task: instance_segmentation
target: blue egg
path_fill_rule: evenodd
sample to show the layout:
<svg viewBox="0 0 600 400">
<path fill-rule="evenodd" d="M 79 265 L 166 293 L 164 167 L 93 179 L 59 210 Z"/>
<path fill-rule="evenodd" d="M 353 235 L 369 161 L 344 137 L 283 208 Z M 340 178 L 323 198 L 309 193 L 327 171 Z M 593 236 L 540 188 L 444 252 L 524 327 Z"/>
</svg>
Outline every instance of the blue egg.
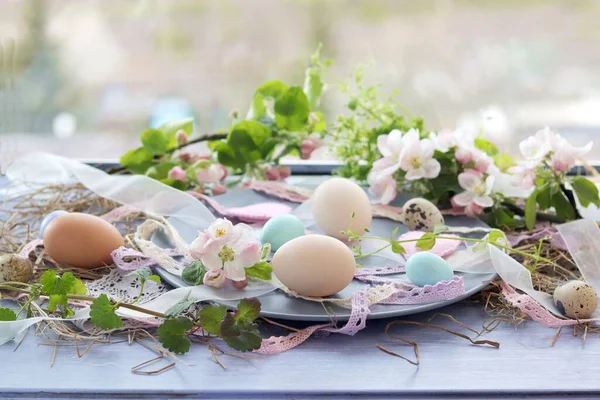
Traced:
<svg viewBox="0 0 600 400">
<path fill-rule="evenodd" d="M 40 228 L 40 237 L 44 238 L 43 237 L 44 232 L 46 228 L 50 223 L 51 221 L 60 216 L 64 215 L 69 214 L 67 211 L 61 210 L 56 210 L 46 215 L 42 221 Z"/>
<path fill-rule="evenodd" d="M 441 257 L 433 253 L 427 252 L 418 252 L 409 257 L 405 265 L 406 274 L 410 281 L 419 286 L 430 285 L 434 285 L 439 282 L 452 279 L 454 275 L 453 269 L 448 262 Z"/>
<path fill-rule="evenodd" d="M 284 244 L 291 240 L 304 235 L 305 230 L 304 225 L 296 216 L 289 214 L 280 214 L 268 220 L 262 229 L 260 238 L 261 244 L 270 243 L 273 251 L 277 250 Z"/>
</svg>

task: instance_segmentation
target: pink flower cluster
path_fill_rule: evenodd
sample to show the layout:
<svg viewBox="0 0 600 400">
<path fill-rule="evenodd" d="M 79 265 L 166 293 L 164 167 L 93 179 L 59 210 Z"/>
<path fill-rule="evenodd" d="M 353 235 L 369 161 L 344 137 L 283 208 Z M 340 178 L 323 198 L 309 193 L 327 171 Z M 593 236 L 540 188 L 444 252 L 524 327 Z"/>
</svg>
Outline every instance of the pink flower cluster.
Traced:
<svg viewBox="0 0 600 400">
<path fill-rule="evenodd" d="M 203 282 L 206 286 L 221 287 L 230 279 L 236 287 L 241 288 L 245 287 L 247 283 L 245 269 L 253 266 L 261 260 L 261 247 L 259 241 L 254 238 L 251 226 L 243 224 L 233 225 L 228 219 L 218 219 L 204 232 L 200 232 L 198 236 L 192 243 L 190 249 L 190 255 L 195 259 L 200 260 L 207 269 Z"/>
<path fill-rule="evenodd" d="M 183 161 L 184 156 L 190 162 L 195 163 L 199 161 L 205 160 L 206 164 L 199 166 L 194 171 L 198 183 L 202 185 L 201 190 L 204 193 L 204 186 L 209 186 L 213 195 L 217 195 L 225 193 L 227 190 L 226 186 L 221 183 L 228 175 L 228 171 L 226 167 L 220 164 L 212 164 L 209 162 L 210 156 L 204 156 L 200 155 L 190 156 L 189 153 L 184 153 L 180 155 Z M 180 166 L 174 166 L 168 173 L 168 178 L 174 179 L 184 182 L 188 181 L 188 176 L 185 170 Z"/>
</svg>

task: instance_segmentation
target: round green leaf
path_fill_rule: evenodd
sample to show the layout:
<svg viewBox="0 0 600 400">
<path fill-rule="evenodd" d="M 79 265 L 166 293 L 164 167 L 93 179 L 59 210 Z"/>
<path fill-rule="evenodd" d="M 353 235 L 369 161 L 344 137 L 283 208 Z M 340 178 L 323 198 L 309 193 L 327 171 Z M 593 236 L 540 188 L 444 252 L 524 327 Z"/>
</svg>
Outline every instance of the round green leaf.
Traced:
<svg viewBox="0 0 600 400">
<path fill-rule="evenodd" d="M 275 113 L 275 119 L 278 126 L 289 131 L 298 131 L 303 129 L 308 119 L 310 109 L 308 100 L 301 87 L 291 87 L 276 101 L 274 109 Z"/>
<path fill-rule="evenodd" d="M 169 137 L 164 133 L 160 130 L 154 129 L 146 129 L 141 136 L 141 140 L 143 145 L 146 150 L 155 155 L 162 155 L 168 150 L 169 146 Z"/>
<path fill-rule="evenodd" d="M 120 164 L 129 170 L 134 173 L 142 174 L 146 172 L 148 168 L 152 167 L 153 161 L 153 154 L 144 147 L 139 147 L 141 148 L 134 149 L 127 152 L 120 158 Z"/>
</svg>

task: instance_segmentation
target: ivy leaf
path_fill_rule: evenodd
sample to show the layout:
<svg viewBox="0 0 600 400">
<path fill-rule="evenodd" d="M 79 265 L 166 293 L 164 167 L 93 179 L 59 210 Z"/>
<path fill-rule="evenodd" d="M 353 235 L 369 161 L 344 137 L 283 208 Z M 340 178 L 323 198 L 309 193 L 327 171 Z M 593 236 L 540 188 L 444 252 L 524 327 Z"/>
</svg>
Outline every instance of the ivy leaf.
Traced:
<svg viewBox="0 0 600 400">
<path fill-rule="evenodd" d="M 192 305 L 196 303 L 196 300 L 184 299 L 183 299 L 168 309 L 164 314 L 168 317 L 172 317 L 177 316 L 187 311 Z"/>
<path fill-rule="evenodd" d="M 587 179 L 582 177 L 577 177 L 573 179 L 571 184 L 579 201 L 583 207 L 588 207 L 590 203 L 600 207 L 600 200 L 598 188 L 594 183 Z"/>
<path fill-rule="evenodd" d="M 186 335 L 186 332 L 193 328 L 193 323 L 189 318 L 183 317 L 177 317 L 175 318 L 170 318 L 164 321 L 157 330 L 158 338 L 161 344 L 167 349 L 175 353 L 182 354 L 189 352 L 191 342 Z"/>
<path fill-rule="evenodd" d="M 67 272 L 58 276 L 56 270 L 49 269 L 44 272 L 40 278 L 40 282 L 42 285 L 42 294 L 49 296 L 52 295 L 81 294 L 85 294 L 87 291 L 84 284 L 70 272 Z"/>
<path fill-rule="evenodd" d="M 90 307 L 90 318 L 92 323 L 98 327 L 104 329 L 117 329 L 122 327 L 122 321 L 115 311 L 115 306 L 110 301 L 106 294 L 102 294 L 93 301 Z"/>
<path fill-rule="evenodd" d="M 130 150 L 122 156 L 119 161 L 121 165 L 129 170 L 134 173 L 140 174 L 144 174 L 153 164 L 153 154 L 144 147 L 139 148 Z"/>
<path fill-rule="evenodd" d="M 536 213 L 536 208 L 538 192 L 537 190 L 534 190 L 528 198 L 526 202 L 525 209 L 525 222 L 527 229 L 531 230 L 534 226 L 537 218 Z"/>
<path fill-rule="evenodd" d="M 67 300 L 67 296 L 62 294 L 54 294 L 49 296 L 49 300 L 48 305 L 47 307 L 50 312 L 54 312 L 57 310 L 58 306 L 66 306 L 68 305 Z"/>
<path fill-rule="evenodd" d="M 406 252 L 405 248 L 395 241 L 392 241 L 391 244 L 391 249 L 394 253 L 399 254 L 406 254 Z"/>
<path fill-rule="evenodd" d="M 0 307 L 0 321 L 15 321 L 17 320 L 17 316 L 13 310 L 9 308 L 6 308 Z"/>
<path fill-rule="evenodd" d="M 183 281 L 189 285 L 194 286 L 202 285 L 204 276 L 206 272 L 206 268 L 204 266 L 200 261 L 197 260 L 190 263 L 182 272 L 182 277 Z"/>
<path fill-rule="evenodd" d="M 239 301 L 237 308 L 234 315 L 236 321 L 247 323 L 253 322 L 257 318 L 258 318 L 260 313 L 261 305 L 260 301 L 256 298 L 247 298 Z"/>
<path fill-rule="evenodd" d="M 270 264 L 266 261 L 261 261 L 248 268 L 245 269 L 246 276 L 253 277 L 264 280 L 270 280 L 272 276 L 272 268 Z"/>
<path fill-rule="evenodd" d="M 274 109 L 275 113 L 275 120 L 279 128 L 294 132 L 302 130 L 307 122 L 309 114 L 309 102 L 301 87 L 290 87 L 275 103 Z"/>
<path fill-rule="evenodd" d="M 144 267 L 129 273 L 128 275 L 126 276 L 135 277 L 141 281 L 141 282 L 145 282 L 149 280 L 159 284 L 161 281 L 159 276 L 152 274 L 152 272 L 149 267 Z"/>
<path fill-rule="evenodd" d="M 211 305 L 205 305 L 198 313 L 200 319 L 200 323 L 203 329 L 207 332 L 214 335 L 219 336 L 221 335 L 221 324 L 227 313 L 227 306 Z"/>
<path fill-rule="evenodd" d="M 433 248 L 436 242 L 436 236 L 435 234 L 431 232 L 426 232 L 417 242 L 415 247 L 419 248 L 423 250 L 429 250 Z"/>
<path fill-rule="evenodd" d="M 161 155 L 165 153 L 169 148 L 169 138 L 161 130 L 155 129 L 150 128 L 143 131 L 141 135 L 141 141 L 145 149 L 154 155 Z"/>
<path fill-rule="evenodd" d="M 221 335 L 225 342 L 232 348 L 243 352 L 255 350 L 261 347 L 262 338 L 256 324 L 248 324 L 237 321 L 231 313 L 227 313 L 221 325 Z"/>
<path fill-rule="evenodd" d="M 449 229 L 447 226 L 443 225 L 438 225 L 434 226 L 433 232 L 436 236 L 437 235 L 444 232 L 448 231 Z"/>
</svg>

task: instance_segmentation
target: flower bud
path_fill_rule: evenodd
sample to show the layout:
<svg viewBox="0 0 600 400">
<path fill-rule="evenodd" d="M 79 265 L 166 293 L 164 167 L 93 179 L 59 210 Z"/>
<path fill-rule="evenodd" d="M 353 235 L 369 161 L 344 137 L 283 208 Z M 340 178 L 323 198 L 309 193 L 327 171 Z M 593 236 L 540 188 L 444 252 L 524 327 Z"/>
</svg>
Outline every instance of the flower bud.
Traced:
<svg viewBox="0 0 600 400">
<path fill-rule="evenodd" d="M 186 178 L 186 172 L 179 166 L 174 166 L 168 173 L 168 178 L 169 178 L 185 182 Z"/>
<path fill-rule="evenodd" d="M 183 130 L 178 130 L 175 135 L 177 143 L 180 145 L 184 145 L 188 143 L 189 141 L 189 139 L 187 133 Z"/>
<path fill-rule="evenodd" d="M 208 270 L 205 274 L 203 278 L 203 284 L 210 287 L 219 288 L 223 287 L 226 281 L 225 275 L 223 270 L 217 269 L 211 269 L 213 270 Z"/>
</svg>

